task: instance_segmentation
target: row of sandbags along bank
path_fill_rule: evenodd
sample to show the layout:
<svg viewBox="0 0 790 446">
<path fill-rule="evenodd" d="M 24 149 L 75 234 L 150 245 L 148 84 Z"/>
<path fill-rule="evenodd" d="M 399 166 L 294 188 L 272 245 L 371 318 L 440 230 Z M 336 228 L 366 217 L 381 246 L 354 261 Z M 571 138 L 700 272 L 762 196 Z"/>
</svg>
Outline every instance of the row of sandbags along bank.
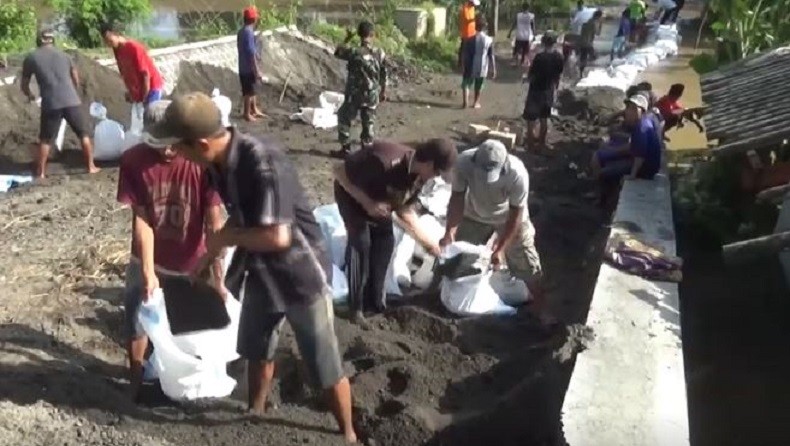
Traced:
<svg viewBox="0 0 790 446">
<path fill-rule="evenodd" d="M 577 83 L 576 88 L 609 87 L 625 91 L 634 83 L 641 72 L 667 58 L 675 56 L 679 53 L 679 46 L 681 42 L 681 37 L 675 24 L 667 25 L 662 25 L 657 21 L 647 23 L 649 29 L 646 44 L 629 52 L 625 57 L 614 59 L 606 68 L 593 68 Z"/>
</svg>

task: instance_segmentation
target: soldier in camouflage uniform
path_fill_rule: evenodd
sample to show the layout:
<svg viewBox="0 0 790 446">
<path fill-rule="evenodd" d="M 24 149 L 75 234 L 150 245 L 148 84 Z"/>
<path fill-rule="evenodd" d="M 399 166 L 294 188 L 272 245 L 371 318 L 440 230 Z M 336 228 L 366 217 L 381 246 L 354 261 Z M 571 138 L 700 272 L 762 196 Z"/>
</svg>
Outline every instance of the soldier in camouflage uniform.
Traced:
<svg viewBox="0 0 790 446">
<path fill-rule="evenodd" d="M 376 108 L 380 102 L 385 100 L 387 77 L 384 52 L 380 49 L 372 46 L 374 35 L 373 25 L 369 22 L 362 22 L 358 27 L 357 33 L 361 42 L 360 46 L 352 48 L 347 46 L 353 37 L 353 31 L 349 30 L 346 37 L 346 41 L 336 49 L 335 56 L 347 62 L 347 69 L 348 73 L 345 92 L 345 100 L 338 112 L 338 131 L 341 150 L 333 152 L 336 156 L 343 157 L 351 151 L 350 137 L 350 129 L 352 121 L 360 114 L 362 123 L 361 141 L 364 146 L 372 143 L 374 135 L 373 128 L 375 121 Z"/>
</svg>

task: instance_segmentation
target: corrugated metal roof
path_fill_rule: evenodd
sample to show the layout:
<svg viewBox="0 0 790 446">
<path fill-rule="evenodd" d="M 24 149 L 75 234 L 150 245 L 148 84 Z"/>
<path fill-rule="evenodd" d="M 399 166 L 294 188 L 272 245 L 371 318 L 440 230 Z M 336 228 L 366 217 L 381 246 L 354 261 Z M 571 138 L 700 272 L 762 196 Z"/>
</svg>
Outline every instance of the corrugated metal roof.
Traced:
<svg viewBox="0 0 790 446">
<path fill-rule="evenodd" d="M 707 108 L 704 117 L 708 139 L 719 140 L 719 145 L 715 150 L 719 152 L 737 152 L 780 144 L 785 139 L 790 138 L 790 47 L 784 47 L 761 53 L 728 65 L 714 72 L 701 76 L 702 99 Z"/>
</svg>

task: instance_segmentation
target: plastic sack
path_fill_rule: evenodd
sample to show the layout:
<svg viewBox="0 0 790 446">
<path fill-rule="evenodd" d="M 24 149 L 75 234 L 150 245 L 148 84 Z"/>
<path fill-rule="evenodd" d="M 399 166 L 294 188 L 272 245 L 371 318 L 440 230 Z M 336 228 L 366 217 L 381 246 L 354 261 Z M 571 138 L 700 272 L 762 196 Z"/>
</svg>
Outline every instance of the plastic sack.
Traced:
<svg viewBox="0 0 790 446">
<path fill-rule="evenodd" d="M 425 266 L 431 256 L 409 235 L 396 225 L 395 231 L 396 237 L 396 244 L 392 259 L 387 274 L 386 290 L 390 294 L 401 295 L 401 289 L 407 289 L 413 286 L 413 271 L 415 263 L 415 258 L 420 261 L 420 265 Z M 418 226 L 423 229 L 428 237 L 438 242 L 444 234 L 446 228 L 432 215 L 426 214 L 419 217 Z M 422 285 L 433 278 L 429 271 L 423 271 L 420 277 Z"/>
<path fill-rule="evenodd" d="M 446 218 L 448 204 L 452 193 L 452 186 L 440 177 L 436 177 L 425 184 L 419 196 L 420 203 L 434 216 L 442 220 Z"/>
<path fill-rule="evenodd" d="M 102 119 L 96 126 L 94 130 L 94 159 L 102 161 L 109 161 L 119 159 L 125 147 L 125 133 L 122 125 L 115 121 L 108 119 Z"/>
<path fill-rule="evenodd" d="M 134 103 L 131 108 L 130 125 L 128 133 L 134 135 L 142 135 L 143 130 L 144 126 L 144 112 L 145 108 L 143 103 Z"/>
<path fill-rule="evenodd" d="M 333 263 L 342 269 L 345 265 L 345 255 L 347 240 L 347 233 L 343 221 L 336 203 L 316 207 L 313 212 L 314 216 L 318 222 L 329 248 L 329 252 Z"/>
<path fill-rule="evenodd" d="M 339 110 L 343 103 L 345 99 L 345 95 L 340 93 L 329 91 L 325 91 L 320 94 L 319 98 L 320 108 L 325 109 L 332 110 L 334 114 Z"/>
<path fill-rule="evenodd" d="M 232 297 L 228 298 L 226 305 L 231 322 L 226 328 L 219 330 L 209 330 L 184 334 L 175 336 L 171 333 L 162 289 L 158 289 L 141 307 L 138 317 L 142 326 L 155 348 L 155 353 L 149 359 L 150 371 L 146 378 L 158 377 L 163 392 L 172 400 L 192 400 L 202 398 L 217 398 L 229 396 L 237 382 L 226 374 L 226 363 L 237 358 L 236 343 L 241 304 Z"/>
<path fill-rule="evenodd" d="M 516 310 L 503 302 L 497 294 L 491 284 L 492 272 L 463 277 L 453 280 L 443 279 L 440 294 L 442 303 L 451 313 L 462 316 L 469 316 L 490 314 L 509 315 L 515 314 Z"/>
<path fill-rule="evenodd" d="M 299 113 L 293 114 L 290 117 L 291 120 L 299 120 L 318 129 L 330 129 L 337 126 L 337 115 L 332 109 L 320 108 L 311 108 L 301 108 Z"/>
<path fill-rule="evenodd" d="M 332 282 L 333 300 L 334 304 L 343 304 L 347 303 L 348 299 L 349 290 L 347 278 L 345 274 L 338 266 L 333 264 Z"/>
<path fill-rule="evenodd" d="M 221 114 L 222 124 L 224 127 L 228 127 L 231 125 L 230 120 L 230 115 L 232 111 L 232 102 L 230 98 L 226 96 L 221 95 L 219 88 L 215 88 L 212 92 L 211 96 L 212 100 L 220 111 Z"/>
<path fill-rule="evenodd" d="M 0 175 L 0 193 L 4 193 L 13 188 L 25 183 L 32 182 L 33 180 L 32 176 L 24 175 Z"/>
</svg>

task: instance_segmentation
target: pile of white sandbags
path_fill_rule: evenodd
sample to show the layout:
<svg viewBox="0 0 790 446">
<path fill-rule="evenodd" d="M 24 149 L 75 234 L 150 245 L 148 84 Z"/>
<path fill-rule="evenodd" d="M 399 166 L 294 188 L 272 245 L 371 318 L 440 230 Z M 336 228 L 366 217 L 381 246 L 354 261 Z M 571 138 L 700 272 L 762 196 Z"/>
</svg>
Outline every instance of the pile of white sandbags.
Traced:
<svg viewBox="0 0 790 446">
<path fill-rule="evenodd" d="M 338 123 L 337 113 L 344 101 L 345 97 L 343 94 L 330 91 L 323 91 L 319 97 L 319 107 L 315 108 L 311 107 L 300 108 L 299 112 L 291 115 L 290 119 L 296 121 L 301 121 L 318 129 L 330 129 L 336 127 Z"/>
<path fill-rule="evenodd" d="M 615 88 L 625 91 L 634 84 L 638 74 L 646 69 L 664 59 L 678 54 L 681 38 L 675 25 L 660 25 L 654 22 L 651 26 L 646 46 L 634 50 L 622 59 L 616 59 L 606 68 L 592 68 L 585 77 L 578 82 L 576 88 L 609 87 Z"/>
</svg>

